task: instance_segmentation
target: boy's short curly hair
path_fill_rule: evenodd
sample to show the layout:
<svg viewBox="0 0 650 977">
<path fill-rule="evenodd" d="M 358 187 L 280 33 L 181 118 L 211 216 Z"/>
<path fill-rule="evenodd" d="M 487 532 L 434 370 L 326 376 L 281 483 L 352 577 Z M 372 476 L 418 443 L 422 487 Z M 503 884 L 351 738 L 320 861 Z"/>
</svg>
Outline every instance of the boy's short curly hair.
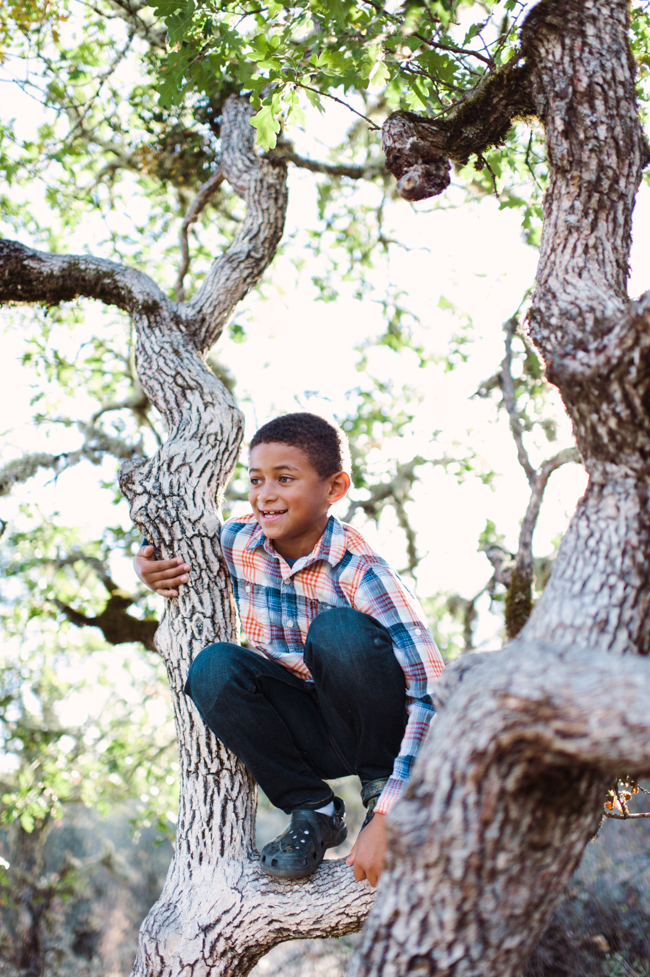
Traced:
<svg viewBox="0 0 650 977">
<path fill-rule="evenodd" d="M 258 445 L 270 443 L 282 443 L 296 447 L 304 452 L 310 463 L 322 479 L 341 471 L 350 471 L 350 458 L 348 441 L 344 432 L 335 424 L 318 415 L 307 412 L 295 412 L 278 417 L 263 425 L 256 433 L 249 444 L 251 450 Z"/>
</svg>

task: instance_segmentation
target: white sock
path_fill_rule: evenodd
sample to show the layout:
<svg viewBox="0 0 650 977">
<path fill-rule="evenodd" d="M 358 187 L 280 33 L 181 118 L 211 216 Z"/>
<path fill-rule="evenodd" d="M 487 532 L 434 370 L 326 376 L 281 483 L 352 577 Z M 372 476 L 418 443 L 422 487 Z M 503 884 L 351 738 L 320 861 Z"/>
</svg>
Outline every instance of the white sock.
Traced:
<svg viewBox="0 0 650 977">
<path fill-rule="evenodd" d="M 330 801 L 328 804 L 318 809 L 315 809 L 315 813 L 321 813 L 325 815 L 332 816 L 334 815 L 334 802 Z"/>
</svg>

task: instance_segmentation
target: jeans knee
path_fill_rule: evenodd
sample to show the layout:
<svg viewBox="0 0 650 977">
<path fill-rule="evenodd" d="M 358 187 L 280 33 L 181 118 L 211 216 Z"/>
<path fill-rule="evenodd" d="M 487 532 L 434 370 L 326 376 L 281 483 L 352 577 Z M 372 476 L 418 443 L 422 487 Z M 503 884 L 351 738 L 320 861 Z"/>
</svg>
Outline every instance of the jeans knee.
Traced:
<svg viewBox="0 0 650 977">
<path fill-rule="evenodd" d="M 218 642 L 207 647 L 200 652 L 191 664 L 184 689 L 200 710 L 208 704 L 212 705 L 226 686 L 231 682 L 236 670 L 236 662 L 237 652 L 242 650 L 226 642 Z"/>
<path fill-rule="evenodd" d="M 344 665 L 352 658 L 359 664 L 366 656 L 376 661 L 377 654 L 383 650 L 393 656 L 392 642 L 388 631 L 373 618 L 350 607 L 338 607 L 322 613 L 315 618 L 310 627 L 305 650 L 305 662 L 310 670 L 322 656 L 331 668 L 337 661 Z"/>
</svg>

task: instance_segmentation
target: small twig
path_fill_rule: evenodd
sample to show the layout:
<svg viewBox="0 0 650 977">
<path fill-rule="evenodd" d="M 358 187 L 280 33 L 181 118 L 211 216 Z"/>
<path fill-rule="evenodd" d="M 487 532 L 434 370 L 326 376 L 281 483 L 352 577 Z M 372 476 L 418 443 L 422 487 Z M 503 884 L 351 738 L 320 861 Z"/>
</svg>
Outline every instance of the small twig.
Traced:
<svg viewBox="0 0 650 977">
<path fill-rule="evenodd" d="M 185 302 L 185 294 L 183 282 L 188 270 L 190 260 L 189 256 L 188 235 L 189 228 L 198 218 L 213 195 L 218 190 L 225 177 L 220 167 L 200 188 L 185 215 L 179 233 L 179 244 L 181 252 L 181 261 L 175 285 L 175 293 L 176 301 Z"/>
<path fill-rule="evenodd" d="M 650 818 L 650 812 L 644 813 L 638 813 L 618 814 L 605 810 L 603 813 L 604 817 L 612 819 L 623 820 L 645 818 Z"/>
<path fill-rule="evenodd" d="M 373 131 L 381 131 L 381 127 L 376 125 L 374 122 L 364 115 L 356 110 L 346 102 L 341 99 L 326 92 L 323 92 L 313 87 L 298 81 L 292 82 L 298 87 L 314 92 L 320 96 L 328 98 L 347 108 L 350 111 L 368 123 Z"/>
<path fill-rule="evenodd" d="M 494 173 L 488 161 L 481 153 L 476 153 L 477 159 L 482 166 L 476 168 L 482 169 L 484 166 L 488 170 L 491 176 L 495 196 L 498 200 L 501 198 L 497 189 L 496 178 Z"/>
<path fill-rule="evenodd" d="M 531 487 L 531 494 L 521 526 L 516 564 L 519 569 L 525 569 L 528 573 L 532 568 L 532 538 L 537 522 L 545 490 L 551 474 L 563 465 L 571 463 L 581 464 L 582 459 L 577 447 L 573 446 L 559 452 L 551 458 L 544 462 L 536 474 Z"/>
<path fill-rule="evenodd" d="M 383 162 L 367 166 L 331 164 L 313 160 L 300 156 L 294 152 L 291 143 L 280 142 L 269 155 L 279 157 L 292 163 L 296 166 L 313 172 L 326 174 L 335 177 L 345 177 L 356 180 L 367 179 L 383 174 L 386 170 Z"/>
<path fill-rule="evenodd" d="M 628 776 L 624 782 L 618 779 L 615 780 L 613 790 L 616 796 L 616 800 L 621 814 L 613 813 L 613 801 L 609 801 L 605 806 L 603 812 L 603 816 L 612 819 L 623 820 L 645 818 L 650 818 L 650 812 L 646 812 L 630 813 L 628 806 L 627 801 L 634 793 L 642 792 L 646 794 L 650 794 L 650 792 L 640 786 L 637 781 L 630 780 Z M 626 795 L 627 799 L 623 799 L 620 792 L 621 788 L 621 782 L 624 788 L 628 788 Z M 612 789 L 610 787 L 610 797 L 612 793 Z"/>
<path fill-rule="evenodd" d="M 526 475 L 530 485 L 533 486 L 536 478 L 536 472 L 530 460 L 523 442 L 523 429 L 516 405 L 512 372 L 512 341 L 518 322 L 517 317 L 513 316 L 504 326 L 506 337 L 505 344 L 506 354 L 502 363 L 500 376 L 503 395 L 503 402 L 509 418 L 511 432 L 517 448 L 518 460 Z"/>
<path fill-rule="evenodd" d="M 533 137 L 533 132 L 531 131 L 527 149 L 525 159 L 526 164 L 537 188 L 541 190 L 542 188 L 536 176 L 533 168 L 530 161 L 530 155 L 532 147 Z"/>
</svg>

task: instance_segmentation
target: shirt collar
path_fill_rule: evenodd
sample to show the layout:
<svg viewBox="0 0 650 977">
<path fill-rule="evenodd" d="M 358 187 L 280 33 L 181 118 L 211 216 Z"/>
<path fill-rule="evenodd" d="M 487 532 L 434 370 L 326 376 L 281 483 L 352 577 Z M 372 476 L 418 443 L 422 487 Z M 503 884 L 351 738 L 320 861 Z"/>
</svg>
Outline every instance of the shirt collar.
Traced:
<svg viewBox="0 0 650 977">
<path fill-rule="evenodd" d="M 319 560 L 324 560 L 334 567 L 342 560 L 347 548 L 344 528 L 342 523 L 334 516 L 330 516 L 323 534 L 316 544 L 311 553 L 297 560 L 293 567 L 289 567 L 276 550 L 271 541 L 267 539 L 260 524 L 257 523 L 246 546 L 246 551 L 252 551 L 261 545 L 269 556 L 280 561 L 282 578 L 286 579 L 296 572 Z"/>
</svg>

